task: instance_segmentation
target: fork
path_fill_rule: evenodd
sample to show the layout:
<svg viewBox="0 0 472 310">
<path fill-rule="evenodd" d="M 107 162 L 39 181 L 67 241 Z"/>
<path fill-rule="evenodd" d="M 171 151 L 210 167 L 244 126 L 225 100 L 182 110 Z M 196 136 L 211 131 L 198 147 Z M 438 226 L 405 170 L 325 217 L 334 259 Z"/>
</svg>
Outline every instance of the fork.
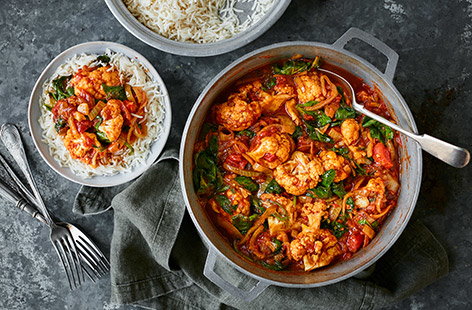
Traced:
<svg viewBox="0 0 472 310">
<path fill-rule="evenodd" d="M 72 235 L 81 260 L 86 266 L 82 265 L 82 269 L 93 282 L 97 280 L 108 272 L 110 268 L 109 262 L 103 254 L 87 236 L 77 227 L 67 222 L 56 222 L 56 224 L 66 227 Z M 8 185 L 1 180 L 0 181 L 0 195 L 14 204 L 20 210 L 24 211 L 37 220 L 47 225 L 47 222 L 40 212 L 28 201 L 19 193 L 14 190 Z M 17 178 L 13 171 L 9 167 L 0 155 L 0 163 L 7 171 L 12 178 L 17 182 Z M 26 196 L 31 195 L 27 189 L 26 191 Z M 25 191 L 24 185 L 20 190 Z M 53 218 L 55 217 L 50 213 Z M 32 201 L 35 201 L 34 197 Z"/>
<path fill-rule="evenodd" d="M 82 283 L 83 275 L 81 263 L 79 259 L 78 254 L 72 235 L 67 228 L 57 225 L 52 219 L 41 197 L 36 185 L 29 166 L 19 131 L 13 124 L 3 124 L 0 129 L 0 137 L 7 149 L 14 159 L 26 177 L 36 199 L 36 203 L 46 222 L 50 229 L 50 239 L 62 263 L 68 279 L 70 289 L 72 290 L 76 288 Z"/>
<path fill-rule="evenodd" d="M 85 262 L 86 266 L 82 265 L 82 269 L 94 283 L 99 278 L 109 271 L 110 265 L 107 259 L 103 254 L 90 239 L 87 235 L 85 235 L 78 227 L 66 222 L 56 222 L 56 223 L 69 229 L 76 245 L 81 261 Z M 14 182 L 18 189 L 18 193 L 0 181 L 0 195 L 1 195 L 15 204 L 17 208 L 28 213 L 34 218 L 43 223 L 47 224 L 44 218 L 33 205 L 37 204 L 35 197 L 30 192 L 18 177 L 5 159 L 0 155 L 0 166 L 2 166 Z M 50 211 L 51 218 L 56 218 Z"/>
</svg>

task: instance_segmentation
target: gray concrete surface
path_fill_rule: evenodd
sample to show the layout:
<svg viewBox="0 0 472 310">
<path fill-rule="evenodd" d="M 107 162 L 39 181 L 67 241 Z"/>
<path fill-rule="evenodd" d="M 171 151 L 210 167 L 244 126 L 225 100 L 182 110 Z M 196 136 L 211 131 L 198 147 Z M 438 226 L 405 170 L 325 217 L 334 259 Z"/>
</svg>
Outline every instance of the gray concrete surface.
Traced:
<svg viewBox="0 0 472 310">
<path fill-rule="evenodd" d="M 105 40 L 119 42 L 139 51 L 153 63 L 163 78 L 171 95 L 174 117 L 170 143 L 177 143 L 192 104 L 206 84 L 215 74 L 236 58 L 256 48 L 276 42 L 290 40 L 309 40 L 331 43 L 351 26 L 356 26 L 380 38 L 399 53 L 400 59 L 394 83 L 409 104 L 421 132 L 425 132 L 472 149 L 472 1 L 366 0 L 362 1 L 330 0 L 294 0 L 282 18 L 266 33 L 254 42 L 229 54 L 207 58 L 193 58 L 170 55 L 151 48 L 131 35 L 115 20 L 103 1 L 82 1 L 36 0 L 14 1 L 0 0 L 0 123 L 13 122 L 21 129 L 40 189 L 48 205 L 61 218 L 78 224 L 96 240 L 103 249 L 108 250 L 113 228 L 112 212 L 92 217 L 80 217 L 71 212 L 72 202 L 79 187 L 64 179 L 48 168 L 35 150 L 28 132 L 26 114 L 29 95 L 39 74 L 52 58 L 70 46 L 91 40 Z M 44 227 L 19 212 L 4 200 L 0 200 L 0 309 L 127 309 L 132 307 L 109 304 L 110 285 L 107 277 L 97 283 L 85 285 L 75 292 L 69 291 Z M 397 305 L 392 305 L 390 309 L 464 309 L 472 307 L 472 238 L 470 205 L 472 198 L 472 166 L 458 171 L 425 154 L 422 190 L 414 215 L 429 227 L 446 248 L 450 259 L 450 274 Z M 350 48 L 376 63 L 382 64 L 383 59 L 365 45 L 351 44 Z"/>
</svg>

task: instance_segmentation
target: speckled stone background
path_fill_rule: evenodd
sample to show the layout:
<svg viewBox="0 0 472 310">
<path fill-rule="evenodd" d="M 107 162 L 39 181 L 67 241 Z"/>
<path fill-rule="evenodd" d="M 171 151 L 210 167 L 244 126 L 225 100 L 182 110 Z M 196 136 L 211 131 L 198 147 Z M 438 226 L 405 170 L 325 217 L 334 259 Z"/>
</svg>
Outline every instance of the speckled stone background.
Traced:
<svg viewBox="0 0 472 310">
<path fill-rule="evenodd" d="M 60 218 L 78 224 L 97 241 L 100 247 L 108 251 L 113 228 L 112 212 L 92 217 L 80 217 L 71 212 L 72 203 L 79 186 L 64 179 L 48 168 L 35 150 L 28 132 L 26 114 L 29 96 L 35 82 L 43 69 L 58 53 L 78 43 L 96 40 L 104 40 L 122 43 L 142 53 L 157 69 L 166 83 L 171 96 L 174 117 L 170 143 L 178 143 L 187 116 L 197 96 L 211 78 L 233 60 L 256 48 L 285 40 L 308 40 L 332 43 L 351 26 L 360 28 L 378 37 L 399 53 L 400 58 L 394 83 L 407 101 L 415 117 L 419 130 L 472 149 L 472 0 L 432 0 L 428 1 L 408 0 L 372 0 L 356 1 L 338 0 L 293 0 L 285 14 L 272 28 L 253 43 L 226 55 L 206 58 L 181 57 L 164 53 L 147 46 L 127 32 L 114 18 L 103 1 L 84 0 L 80 1 L 40 0 L 9 1 L 0 0 L 0 123 L 9 122 L 17 124 L 21 130 L 38 184 L 48 206 Z M 18 211 L 10 204 L 0 198 L 0 309 L 132 309 L 132 306 L 118 306 L 109 303 L 110 285 L 107 277 L 95 284 L 88 283 L 76 291 L 69 292 L 55 253 L 49 242 L 47 229 Z M 424 158 L 423 186 L 413 218 L 419 218 L 430 228 L 447 250 L 450 260 L 450 274 L 397 305 L 392 305 L 391 309 L 461 309 L 472 308 L 472 214 L 471 210 L 472 190 L 472 166 L 460 170 L 452 168 L 426 154 Z M 350 48 L 382 67 L 384 60 L 371 49 L 359 44 L 349 44 Z M 0 153 L 7 154 L 1 146 Z"/>
</svg>

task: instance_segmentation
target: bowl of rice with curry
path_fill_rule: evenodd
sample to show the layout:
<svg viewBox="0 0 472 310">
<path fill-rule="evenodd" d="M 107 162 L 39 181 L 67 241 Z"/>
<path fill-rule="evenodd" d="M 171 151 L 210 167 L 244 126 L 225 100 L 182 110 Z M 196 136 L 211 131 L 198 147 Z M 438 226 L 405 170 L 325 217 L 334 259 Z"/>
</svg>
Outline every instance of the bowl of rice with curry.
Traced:
<svg viewBox="0 0 472 310">
<path fill-rule="evenodd" d="M 44 71 L 36 83 L 30 100 L 29 115 L 29 123 L 34 142 L 43 158 L 53 169 L 70 180 L 81 184 L 100 187 L 117 185 L 135 178 L 145 171 L 155 160 L 162 150 L 169 133 L 171 114 L 169 97 L 164 84 L 156 71 L 146 59 L 134 51 L 122 45 L 108 42 L 91 42 L 72 47 L 55 58 Z"/>
</svg>

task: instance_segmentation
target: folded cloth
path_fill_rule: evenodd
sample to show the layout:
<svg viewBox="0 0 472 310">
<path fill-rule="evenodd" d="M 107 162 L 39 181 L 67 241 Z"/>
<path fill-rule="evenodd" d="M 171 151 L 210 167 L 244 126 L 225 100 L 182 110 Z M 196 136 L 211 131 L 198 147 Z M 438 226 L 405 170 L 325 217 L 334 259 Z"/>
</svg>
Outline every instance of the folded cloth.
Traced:
<svg viewBox="0 0 472 310">
<path fill-rule="evenodd" d="M 244 302 L 216 286 L 203 275 L 203 268 L 208 252 L 185 209 L 178 176 L 178 163 L 176 151 L 166 151 L 148 171 L 135 181 L 119 188 L 99 188 L 82 187 L 74 203 L 74 211 L 85 215 L 99 213 L 114 208 L 114 231 L 112 239 L 110 256 L 111 268 L 111 302 L 122 304 L 132 304 L 148 308 L 188 308 L 221 309 L 227 308 L 250 309 L 302 309 L 306 308 L 327 309 L 375 309 L 389 305 L 406 297 L 433 282 L 448 272 L 448 259 L 444 249 L 425 226 L 417 221 L 409 224 L 395 245 L 376 263 L 375 270 L 367 277 L 354 277 L 332 285 L 308 289 L 298 289 L 270 286 L 251 303 Z M 239 287 L 250 287 L 256 284 L 255 280 L 237 271 L 222 259 L 216 261 L 215 268 L 221 276 Z"/>
</svg>

